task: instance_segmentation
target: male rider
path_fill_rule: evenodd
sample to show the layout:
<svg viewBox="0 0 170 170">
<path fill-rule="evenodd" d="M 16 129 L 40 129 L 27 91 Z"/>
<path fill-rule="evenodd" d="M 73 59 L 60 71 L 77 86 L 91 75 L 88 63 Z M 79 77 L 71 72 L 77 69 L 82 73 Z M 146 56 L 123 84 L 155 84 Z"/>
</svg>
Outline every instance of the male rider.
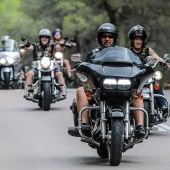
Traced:
<svg viewBox="0 0 170 170">
<path fill-rule="evenodd" d="M 71 66 L 69 62 L 69 60 L 65 59 L 64 59 L 63 63 L 66 68 L 67 74 L 68 75 L 67 80 L 69 83 L 73 82 L 73 79 L 71 73 Z M 62 37 L 62 33 L 61 29 L 58 29 L 58 28 L 54 30 L 53 35 L 53 43 L 58 43 Z M 62 47 L 59 45 L 56 46 L 56 51 L 60 51 L 64 52 L 65 47 L 64 46 Z M 66 42 L 67 44 L 65 45 L 69 48 L 73 47 L 71 46 L 76 46 L 76 43 L 71 42 L 69 43 L 70 42 Z"/>
<path fill-rule="evenodd" d="M 154 51 L 154 50 L 149 47 L 146 47 L 148 36 L 147 32 L 142 26 L 138 25 L 130 29 L 128 36 L 130 44 L 130 50 L 141 58 L 145 60 L 147 56 L 152 56 L 152 57 L 157 59 L 157 60 L 165 62 L 164 61 L 164 60 L 157 55 Z M 156 101 L 157 101 L 160 108 L 162 108 L 163 113 L 166 114 L 167 112 L 167 105 L 165 99 L 161 97 L 156 97 Z M 161 87 L 159 90 L 154 90 L 154 93 L 157 94 L 164 95 Z M 169 64 L 168 67 L 170 68 Z"/>
<path fill-rule="evenodd" d="M 37 56 L 38 57 L 42 57 L 45 52 L 47 54 L 45 55 L 51 57 L 53 56 L 53 52 L 55 47 L 54 44 L 52 44 L 50 43 L 51 33 L 48 29 L 44 29 L 40 30 L 38 35 L 39 37 L 39 43 L 37 43 L 33 44 L 28 47 L 24 47 L 27 49 L 33 52 L 33 56 L 36 61 Z M 24 84 L 25 87 L 28 84 L 32 84 L 33 82 L 34 71 L 32 70 L 30 70 L 26 75 L 26 80 Z M 59 84 L 65 84 L 65 82 L 62 73 L 58 71 L 58 72 L 55 73 L 56 79 L 57 79 Z M 62 92 L 61 95 L 64 96 L 66 95 L 65 90 L 66 89 L 62 86 L 60 86 Z"/>
<path fill-rule="evenodd" d="M 94 56 L 93 54 L 97 53 L 102 51 L 103 48 L 112 47 L 113 47 L 117 44 L 118 40 L 118 32 L 116 28 L 113 24 L 107 23 L 105 23 L 100 26 L 97 32 L 97 40 L 101 47 L 91 51 L 87 56 L 86 61 L 87 61 L 92 57 L 90 56 Z M 137 137 L 142 137 L 145 135 L 144 120 L 144 115 L 143 111 L 137 110 L 133 112 L 135 113 L 134 114 L 136 119 L 136 125 Z M 84 90 L 84 87 L 79 87 L 76 92 L 77 108 L 78 114 L 82 108 L 89 105 L 89 103 Z M 82 115 L 82 131 L 88 136 L 90 136 L 89 131 L 90 133 L 89 118 L 88 110 L 85 110 Z M 142 108 L 144 107 L 143 100 L 135 99 L 132 104 L 134 107 L 138 107 Z M 68 133 L 73 129 L 69 128 Z M 72 133 L 77 133 L 76 130 Z"/>
</svg>

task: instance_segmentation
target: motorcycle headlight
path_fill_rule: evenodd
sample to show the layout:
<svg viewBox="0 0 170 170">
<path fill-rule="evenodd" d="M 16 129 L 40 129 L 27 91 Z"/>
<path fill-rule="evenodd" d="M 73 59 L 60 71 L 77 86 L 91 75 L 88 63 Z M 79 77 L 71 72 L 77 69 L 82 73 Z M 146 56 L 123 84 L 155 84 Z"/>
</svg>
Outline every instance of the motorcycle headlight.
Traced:
<svg viewBox="0 0 170 170">
<path fill-rule="evenodd" d="M 103 82 L 103 87 L 106 89 L 114 89 L 118 88 L 120 90 L 126 90 L 130 89 L 131 85 L 131 81 L 127 79 L 117 79 L 119 80 L 113 79 L 105 79 Z"/>
<path fill-rule="evenodd" d="M 156 80 L 158 80 L 162 79 L 162 73 L 159 71 L 155 71 L 154 75 Z"/>
<path fill-rule="evenodd" d="M 0 64 L 2 65 L 6 63 L 6 62 L 5 58 L 1 58 L 3 59 L 0 59 Z"/>
<path fill-rule="evenodd" d="M 131 81 L 127 79 L 119 79 L 118 82 L 118 86 L 117 84 L 118 89 L 122 90 L 126 90 L 130 89 L 131 85 Z"/>
<path fill-rule="evenodd" d="M 55 59 L 60 60 L 61 60 L 62 56 L 63 58 L 63 53 L 59 52 L 56 52 L 55 55 Z"/>
<path fill-rule="evenodd" d="M 15 60 L 13 58 L 9 58 L 11 59 L 8 59 L 8 64 L 12 65 L 13 63 L 14 65 Z"/>
<path fill-rule="evenodd" d="M 43 69 L 48 69 L 50 67 L 51 63 L 50 59 L 47 57 L 43 57 L 41 60 L 41 65 Z"/>
<path fill-rule="evenodd" d="M 116 79 L 105 79 L 103 82 L 103 87 L 106 89 L 115 89 L 117 85 L 117 83 Z"/>
</svg>

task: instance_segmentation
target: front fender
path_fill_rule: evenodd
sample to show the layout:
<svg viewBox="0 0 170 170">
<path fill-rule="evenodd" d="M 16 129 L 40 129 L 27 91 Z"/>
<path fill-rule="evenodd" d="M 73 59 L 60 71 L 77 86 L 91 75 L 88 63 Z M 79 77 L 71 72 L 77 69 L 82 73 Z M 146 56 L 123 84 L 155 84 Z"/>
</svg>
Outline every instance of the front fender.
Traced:
<svg viewBox="0 0 170 170">
<path fill-rule="evenodd" d="M 113 111 L 110 116 L 111 117 L 115 117 L 124 118 L 124 113 L 119 111 Z"/>
<path fill-rule="evenodd" d="M 4 72 L 11 72 L 12 71 L 12 67 L 2 67 L 1 71 Z"/>
<path fill-rule="evenodd" d="M 51 81 L 51 77 L 49 76 L 43 76 L 41 80 L 44 81 Z"/>
</svg>

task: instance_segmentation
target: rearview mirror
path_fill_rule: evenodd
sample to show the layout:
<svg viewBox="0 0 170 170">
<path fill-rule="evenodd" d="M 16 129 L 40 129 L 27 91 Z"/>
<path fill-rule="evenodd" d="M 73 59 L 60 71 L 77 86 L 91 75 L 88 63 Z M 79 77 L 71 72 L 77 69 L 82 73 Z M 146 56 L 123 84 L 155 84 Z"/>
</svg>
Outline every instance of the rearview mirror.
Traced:
<svg viewBox="0 0 170 170">
<path fill-rule="evenodd" d="M 164 54 L 163 58 L 165 59 L 163 60 L 168 60 L 170 58 L 170 54 Z"/>
<path fill-rule="evenodd" d="M 21 41 L 25 41 L 26 39 L 26 37 L 22 37 L 21 40 Z"/>
<path fill-rule="evenodd" d="M 154 65 L 157 61 L 157 59 L 151 56 L 147 56 L 146 60 L 148 64 Z"/>
<path fill-rule="evenodd" d="M 75 53 L 77 54 L 72 54 L 71 56 L 71 60 L 75 62 L 82 62 L 82 58 L 83 59 L 81 54 L 79 53 Z"/>
</svg>

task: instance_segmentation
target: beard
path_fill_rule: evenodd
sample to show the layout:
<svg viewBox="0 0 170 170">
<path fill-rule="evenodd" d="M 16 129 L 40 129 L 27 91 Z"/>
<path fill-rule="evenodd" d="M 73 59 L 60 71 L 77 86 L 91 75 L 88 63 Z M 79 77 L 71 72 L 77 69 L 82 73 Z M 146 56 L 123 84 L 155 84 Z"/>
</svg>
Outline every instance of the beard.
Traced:
<svg viewBox="0 0 170 170">
<path fill-rule="evenodd" d="M 44 45 L 47 45 L 48 43 L 48 41 L 47 40 L 43 40 L 41 43 Z"/>
</svg>

